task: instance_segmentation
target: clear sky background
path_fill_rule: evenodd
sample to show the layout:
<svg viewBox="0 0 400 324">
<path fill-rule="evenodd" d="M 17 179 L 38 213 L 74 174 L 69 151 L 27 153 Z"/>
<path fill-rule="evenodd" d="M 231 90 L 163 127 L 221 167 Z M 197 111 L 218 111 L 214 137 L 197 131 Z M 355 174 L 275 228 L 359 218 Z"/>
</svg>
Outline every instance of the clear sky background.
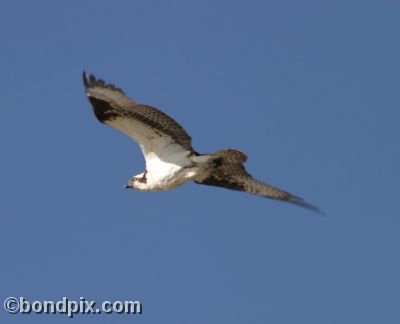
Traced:
<svg viewBox="0 0 400 324">
<path fill-rule="evenodd" d="M 400 3 L 396 1 L 275 1 L 2 1 L 0 5 L 0 68 L 1 110 L 0 127 L 1 300 L 8 296 L 23 296 L 31 301 L 85 298 L 89 300 L 140 300 L 143 304 L 143 315 L 76 315 L 74 323 L 278 323 L 400 323 L 400 201 L 399 197 L 400 43 Z M 252 175 L 303 197 L 325 210 L 326 218 L 300 208 L 233 191 L 191 184 L 167 193 L 139 193 L 122 189 L 130 177 L 143 171 L 145 165 L 139 149 L 130 139 L 97 121 L 84 94 L 81 75 L 84 69 L 118 86 L 137 101 L 158 107 L 181 123 L 192 136 L 195 149 L 205 153 L 228 147 L 243 150 L 249 157 L 246 167 Z M 12 315 L 0 310 L 0 323 L 72 323 L 65 315 Z"/>
</svg>

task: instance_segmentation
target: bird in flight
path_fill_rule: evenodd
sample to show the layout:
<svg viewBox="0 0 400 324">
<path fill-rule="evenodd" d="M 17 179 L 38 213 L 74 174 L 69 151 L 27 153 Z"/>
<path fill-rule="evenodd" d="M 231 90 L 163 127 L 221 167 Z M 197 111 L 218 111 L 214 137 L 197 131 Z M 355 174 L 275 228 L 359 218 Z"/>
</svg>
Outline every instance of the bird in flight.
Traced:
<svg viewBox="0 0 400 324">
<path fill-rule="evenodd" d="M 214 186 L 245 192 L 267 198 L 288 202 L 301 207 L 320 212 L 317 207 L 292 194 L 255 179 L 245 170 L 244 164 L 248 158 L 245 154 L 235 149 L 224 149 L 211 154 L 200 154 L 193 149 L 191 138 L 183 128 L 173 119 L 158 109 L 151 106 L 137 103 L 126 95 L 123 91 L 112 84 L 108 84 L 92 75 L 83 72 L 83 81 L 88 99 L 93 107 L 94 113 L 99 121 L 120 131 L 135 141 L 140 147 L 146 162 L 145 171 L 131 178 L 125 188 L 149 192 L 171 190 L 191 181 L 198 184 Z"/>
</svg>

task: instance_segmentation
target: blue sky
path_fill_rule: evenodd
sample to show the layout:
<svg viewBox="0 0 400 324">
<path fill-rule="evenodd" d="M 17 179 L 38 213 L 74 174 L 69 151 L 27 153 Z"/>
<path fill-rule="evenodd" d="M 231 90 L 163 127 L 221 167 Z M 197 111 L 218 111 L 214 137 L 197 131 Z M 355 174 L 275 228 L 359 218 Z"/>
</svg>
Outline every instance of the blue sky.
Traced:
<svg viewBox="0 0 400 324">
<path fill-rule="evenodd" d="M 8 296 L 23 296 L 31 301 L 87 298 L 91 300 L 141 300 L 144 314 L 133 318 L 128 315 L 76 315 L 74 323 L 231 323 L 399 323 L 400 319 L 399 152 L 400 5 L 395 1 L 287 1 L 3 1 L 0 6 L 0 53 L 1 119 L 0 198 L 2 261 L 0 281 L 1 301 Z M 98 123 L 84 94 L 81 75 L 84 69 L 118 86 L 137 101 L 158 107 L 181 123 L 192 136 L 195 149 L 205 153 L 228 147 L 242 150 L 248 155 L 247 170 L 258 178 L 301 196 L 325 210 L 326 218 L 300 208 L 236 192 L 191 184 L 170 192 L 140 193 L 122 189 L 130 177 L 143 171 L 144 163 L 138 147 L 122 134 Z M 71 322 L 65 315 L 12 315 L 0 310 L 1 323 Z"/>
</svg>

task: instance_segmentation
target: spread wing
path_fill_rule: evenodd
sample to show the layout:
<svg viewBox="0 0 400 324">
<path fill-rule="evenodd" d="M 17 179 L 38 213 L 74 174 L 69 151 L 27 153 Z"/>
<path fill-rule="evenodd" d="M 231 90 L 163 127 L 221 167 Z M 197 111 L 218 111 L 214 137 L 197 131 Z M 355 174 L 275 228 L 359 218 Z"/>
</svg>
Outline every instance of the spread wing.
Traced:
<svg viewBox="0 0 400 324">
<path fill-rule="evenodd" d="M 83 78 L 86 94 L 92 106 L 97 119 L 101 122 L 119 130 L 133 139 L 140 147 L 146 160 L 152 153 L 165 160 L 169 153 L 174 152 L 182 152 L 186 151 L 193 152 L 191 144 L 191 138 L 181 126 L 169 116 L 156 108 L 146 105 L 139 104 L 126 96 L 122 90 L 110 84 L 106 84 L 103 80 L 97 79 L 92 75 L 88 75 L 83 71 Z"/>
<path fill-rule="evenodd" d="M 292 194 L 255 179 L 245 170 L 243 164 L 247 159 L 246 155 L 236 150 L 223 150 L 214 154 L 221 158 L 221 163 L 211 172 L 209 176 L 201 181 L 196 181 L 196 183 L 201 184 L 221 187 L 233 190 L 241 191 L 267 198 L 288 202 L 304 208 L 312 210 L 322 214 L 320 210 L 315 206 L 306 202 L 301 198 Z"/>
</svg>

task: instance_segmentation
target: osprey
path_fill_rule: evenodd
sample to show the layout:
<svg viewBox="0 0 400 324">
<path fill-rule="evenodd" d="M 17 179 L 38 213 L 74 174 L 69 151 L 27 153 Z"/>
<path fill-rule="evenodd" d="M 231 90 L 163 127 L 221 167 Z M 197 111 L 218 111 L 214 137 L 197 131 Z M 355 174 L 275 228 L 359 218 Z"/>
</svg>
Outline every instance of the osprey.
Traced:
<svg viewBox="0 0 400 324">
<path fill-rule="evenodd" d="M 253 178 L 243 167 L 248 157 L 238 150 L 230 149 L 221 150 L 211 154 L 199 154 L 192 147 L 191 138 L 183 128 L 173 119 L 158 109 L 148 105 L 139 104 L 127 97 L 123 91 L 111 84 L 107 84 L 102 80 L 83 72 L 83 80 L 87 97 L 93 107 L 94 113 L 98 120 L 103 123 L 117 129 L 131 138 L 139 145 L 146 161 L 145 171 L 131 178 L 125 188 L 133 189 L 141 191 L 162 191 L 176 188 L 191 180 L 198 184 L 216 186 L 244 192 L 290 203 L 319 212 L 318 208 L 306 202 L 301 198 Z"/>
</svg>

